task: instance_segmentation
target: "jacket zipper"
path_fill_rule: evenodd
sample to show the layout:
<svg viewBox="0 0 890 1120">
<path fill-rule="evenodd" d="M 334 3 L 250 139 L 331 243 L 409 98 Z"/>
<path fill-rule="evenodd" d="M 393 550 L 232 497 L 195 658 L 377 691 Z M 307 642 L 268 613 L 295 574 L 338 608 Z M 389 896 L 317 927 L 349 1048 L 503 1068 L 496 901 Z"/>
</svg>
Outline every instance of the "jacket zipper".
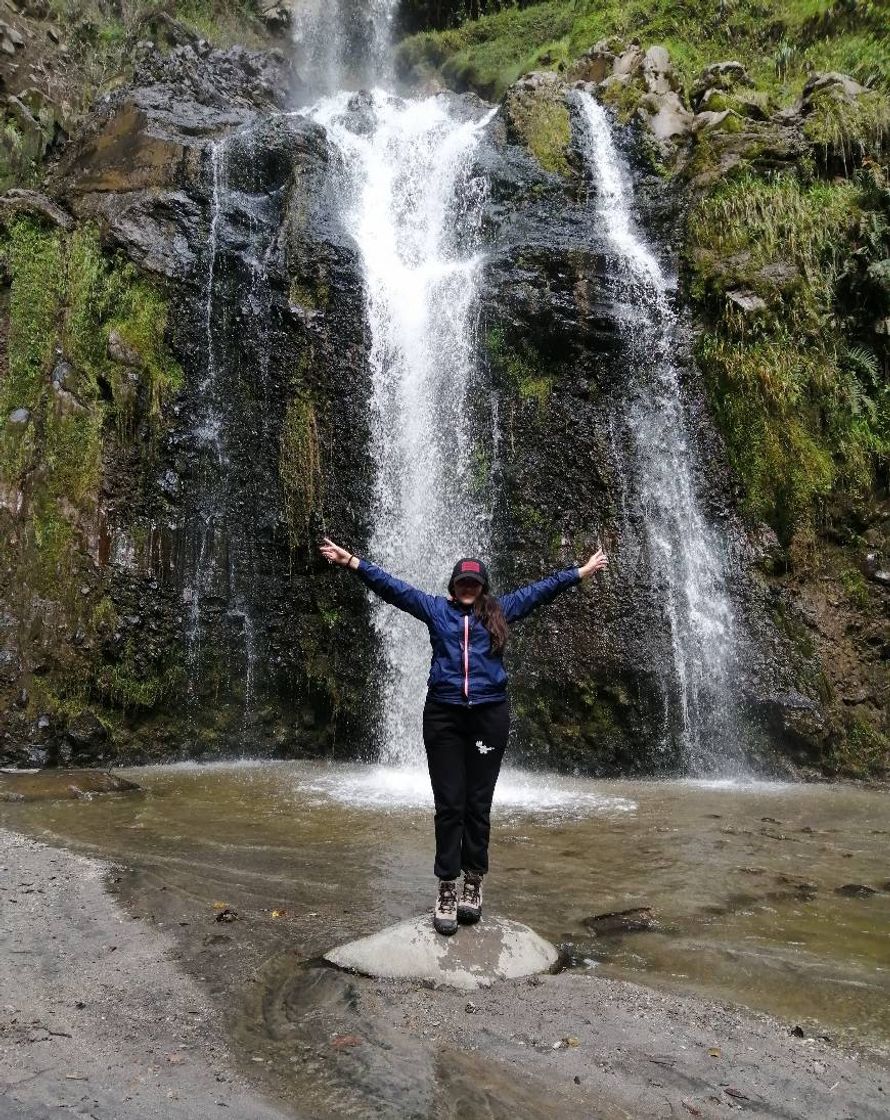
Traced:
<svg viewBox="0 0 890 1120">
<path fill-rule="evenodd" d="M 464 694 L 469 702 L 469 615 L 464 615 Z"/>
</svg>

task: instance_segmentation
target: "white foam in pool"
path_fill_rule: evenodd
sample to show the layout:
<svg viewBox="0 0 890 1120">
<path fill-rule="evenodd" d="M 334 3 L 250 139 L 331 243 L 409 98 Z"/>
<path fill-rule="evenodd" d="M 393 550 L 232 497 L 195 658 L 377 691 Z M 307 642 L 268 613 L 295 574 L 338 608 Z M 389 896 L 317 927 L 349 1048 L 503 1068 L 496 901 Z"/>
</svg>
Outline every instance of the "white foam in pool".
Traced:
<svg viewBox="0 0 890 1120">
<path fill-rule="evenodd" d="M 351 806 L 384 809 L 432 808 L 433 801 L 428 772 L 425 767 L 366 766 L 343 765 L 320 774 L 308 776 L 300 783 L 301 790 L 318 794 Z M 566 816 L 608 815 L 634 811 L 637 803 L 629 799 L 605 794 L 593 788 L 587 780 L 506 769 L 502 772 L 495 791 L 494 809 Z"/>
</svg>

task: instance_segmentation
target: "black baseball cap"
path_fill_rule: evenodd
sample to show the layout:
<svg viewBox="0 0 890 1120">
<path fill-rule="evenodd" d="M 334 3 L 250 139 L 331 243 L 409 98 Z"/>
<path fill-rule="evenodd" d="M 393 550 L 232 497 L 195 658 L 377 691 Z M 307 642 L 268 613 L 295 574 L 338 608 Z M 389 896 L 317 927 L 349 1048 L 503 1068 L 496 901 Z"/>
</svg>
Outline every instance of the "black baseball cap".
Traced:
<svg viewBox="0 0 890 1120">
<path fill-rule="evenodd" d="M 475 558 L 465 558 L 458 561 L 455 565 L 448 585 L 449 591 L 453 591 L 453 587 L 457 579 L 471 580 L 478 583 L 484 587 L 488 587 L 489 581 L 487 570 L 483 562 Z"/>
</svg>

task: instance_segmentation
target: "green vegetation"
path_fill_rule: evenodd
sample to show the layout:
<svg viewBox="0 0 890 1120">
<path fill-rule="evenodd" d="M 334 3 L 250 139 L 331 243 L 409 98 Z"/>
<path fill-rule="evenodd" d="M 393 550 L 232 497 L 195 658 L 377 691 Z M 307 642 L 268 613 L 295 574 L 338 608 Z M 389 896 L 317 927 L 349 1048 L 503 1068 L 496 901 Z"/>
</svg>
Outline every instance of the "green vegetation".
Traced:
<svg viewBox="0 0 890 1120">
<path fill-rule="evenodd" d="M 102 254 L 97 229 L 85 224 L 69 235 L 26 216 L 12 221 L 0 240 L 0 252 L 5 262 L 8 315 L 7 365 L 0 383 L 0 483 L 22 494 L 28 517 L 17 525 L 8 576 L 23 598 L 41 597 L 41 615 L 60 632 L 51 643 L 50 671 L 30 684 L 31 704 L 68 719 L 89 701 L 94 684 L 89 655 L 62 638 L 65 633 L 107 634 L 117 626 L 117 612 L 108 596 L 98 600 L 81 589 L 94 586 L 95 574 L 89 552 L 95 549 L 96 513 L 105 443 L 112 438 L 131 439 L 143 457 L 151 453 L 150 435 L 159 421 L 162 405 L 181 383 L 182 373 L 165 346 L 166 303 L 161 292 L 125 261 Z M 150 706 L 178 680 L 176 667 L 131 666 L 126 657 L 110 669 L 105 699 L 126 707 Z M 10 414 L 26 408 L 26 423 L 10 423 Z M 131 431 L 138 417 L 145 420 L 137 437 Z"/>
<path fill-rule="evenodd" d="M 596 41 L 613 36 L 666 46 L 684 82 L 689 84 L 706 64 L 731 57 L 743 63 L 761 88 L 772 90 L 780 100 L 790 100 L 813 69 L 839 69 L 861 80 L 890 85 L 890 55 L 886 47 L 886 7 L 876 0 L 776 0 L 624 0 L 553 0 L 529 6 L 507 8 L 446 30 L 426 32 L 404 39 L 398 52 L 401 68 L 423 75 L 438 74 L 449 84 L 496 98 L 525 71 L 567 66 Z"/>
<path fill-rule="evenodd" d="M 540 413 L 544 411 L 548 403 L 553 384 L 553 376 L 541 370 L 548 368 L 544 358 L 529 347 L 527 353 L 521 353 L 507 342 L 504 330 L 498 326 L 488 331 L 486 338 L 486 350 L 495 376 L 504 378 L 511 389 L 523 400 L 536 401 Z"/>
<path fill-rule="evenodd" d="M 881 159 L 890 139 L 890 95 L 880 91 L 870 91 L 853 99 L 844 96 L 838 88 L 830 86 L 813 96 L 813 108 L 804 122 L 804 134 L 817 151 L 822 165 L 828 171 L 847 175 L 865 159 Z"/>
<path fill-rule="evenodd" d="M 870 725 L 864 718 L 854 715 L 848 715 L 841 733 L 835 737 L 820 761 L 822 769 L 830 776 L 864 779 L 886 776 L 890 771 L 890 737 Z"/>
<path fill-rule="evenodd" d="M 53 21 L 66 29 L 66 65 L 80 90 L 81 102 L 74 110 L 86 110 L 97 95 L 126 81 L 132 72 L 135 47 L 138 41 L 149 40 L 163 46 L 183 41 L 190 34 L 205 38 L 215 46 L 226 47 L 241 43 L 253 48 L 264 44 L 263 26 L 257 5 L 250 0 L 185 0 L 160 6 L 147 0 L 125 0 L 111 12 L 101 0 L 50 0 L 50 10 Z"/>
<path fill-rule="evenodd" d="M 146 660 L 140 653 L 134 639 L 128 639 L 122 658 L 104 670 L 98 682 L 98 692 L 105 702 L 124 711 L 151 710 L 180 692 L 185 681 L 185 667 L 179 655 L 178 647 L 169 647 L 167 660 L 162 664 L 146 664 Z"/>
<path fill-rule="evenodd" d="M 511 125 L 517 136 L 528 148 L 544 169 L 565 176 L 570 170 L 567 158 L 567 150 L 572 135 L 568 108 L 561 91 L 550 92 L 545 89 L 511 97 L 509 105 L 509 117 Z"/>
<path fill-rule="evenodd" d="M 707 318 L 707 328 L 699 337 L 698 354 L 732 463 L 745 486 L 747 507 L 752 516 L 770 522 L 783 541 L 806 549 L 832 495 L 855 497 L 871 489 L 890 452 L 890 396 L 872 328 L 875 314 L 890 314 L 890 287 L 873 294 L 874 307 L 863 306 L 861 282 L 890 251 L 890 225 L 878 207 L 887 190 L 880 172 L 874 168 L 853 181 L 802 183 L 792 172 L 766 179 L 749 174 L 724 183 L 696 206 L 689 223 L 689 260 L 692 294 Z"/>
<path fill-rule="evenodd" d="M 0 386 L 0 418 L 5 421 L 13 410 L 26 408 L 30 415 L 26 425 L 5 423 L 0 431 L 0 479 L 18 484 L 40 464 L 39 483 L 33 488 L 52 499 L 80 505 L 95 490 L 98 478 L 102 428 L 109 411 L 126 427 L 132 424 L 136 402 L 131 381 L 134 371 L 145 386 L 151 420 L 159 419 L 161 404 L 181 386 L 182 372 L 165 347 L 166 303 L 156 287 L 140 277 L 130 263 L 106 258 L 100 251 L 97 228 L 86 224 L 68 236 L 25 217 L 12 223 L 0 248 L 6 259 L 10 278 L 8 348 L 8 368 Z M 127 365 L 109 355 L 109 339 L 113 331 L 126 348 Z M 56 381 L 49 376 L 56 367 Z"/>
<path fill-rule="evenodd" d="M 293 398 L 288 406 L 281 435 L 279 471 L 284 493 L 285 510 L 291 547 L 295 549 L 307 543 L 311 515 L 319 508 L 323 487 L 318 430 L 314 404 L 307 397 L 299 395 Z"/>
</svg>

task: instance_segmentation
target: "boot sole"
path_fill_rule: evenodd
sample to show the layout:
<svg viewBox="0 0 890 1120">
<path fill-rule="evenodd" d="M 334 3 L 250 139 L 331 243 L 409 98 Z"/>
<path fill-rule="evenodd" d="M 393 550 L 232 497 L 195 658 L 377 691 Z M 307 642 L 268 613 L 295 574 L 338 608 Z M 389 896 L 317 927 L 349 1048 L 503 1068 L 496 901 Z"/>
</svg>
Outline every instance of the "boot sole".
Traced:
<svg viewBox="0 0 890 1120">
<path fill-rule="evenodd" d="M 434 919 L 434 928 L 437 933 L 444 936 L 450 936 L 457 932 L 458 925 L 456 921 L 453 925 L 444 926 L 440 924 Z"/>
<path fill-rule="evenodd" d="M 460 924 L 469 925 L 475 924 L 479 922 L 481 918 L 481 911 L 471 911 L 458 907 L 457 919 Z"/>
</svg>

